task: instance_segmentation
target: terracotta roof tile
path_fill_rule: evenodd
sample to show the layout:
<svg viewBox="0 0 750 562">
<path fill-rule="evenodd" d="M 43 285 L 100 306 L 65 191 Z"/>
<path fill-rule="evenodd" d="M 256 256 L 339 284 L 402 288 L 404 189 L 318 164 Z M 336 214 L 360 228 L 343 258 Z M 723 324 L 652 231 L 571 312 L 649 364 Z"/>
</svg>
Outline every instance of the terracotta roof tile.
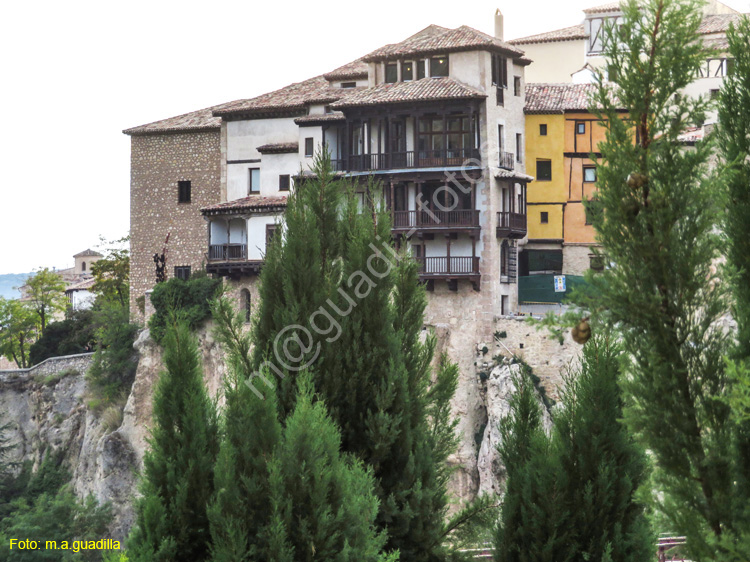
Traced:
<svg viewBox="0 0 750 562">
<path fill-rule="evenodd" d="M 307 115 L 294 119 L 295 123 L 301 126 L 307 125 L 309 126 L 323 123 L 341 121 L 345 120 L 344 114 L 340 112 L 332 112 L 334 113 L 314 114 Z"/>
<path fill-rule="evenodd" d="M 357 59 L 323 75 L 325 79 L 330 81 L 351 79 L 358 78 L 367 78 L 369 69 L 368 64 L 360 59 Z"/>
<path fill-rule="evenodd" d="M 267 210 L 281 209 L 286 207 L 287 196 L 283 195 L 275 196 L 268 196 L 252 195 L 247 197 L 217 204 L 207 207 L 201 209 L 201 213 L 205 215 L 214 215 L 240 213 L 244 211 L 251 212 L 259 212 Z"/>
<path fill-rule="evenodd" d="M 559 84 L 538 83 L 526 85 L 525 94 L 526 98 L 525 113 L 562 113 L 566 111 L 585 110 L 589 107 L 589 98 L 596 90 L 596 84 Z"/>
<path fill-rule="evenodd" d="M 66 287 L 65 292 L 70 292 L 74 291 L 87 290 L 91 289 L 96 283 L 96 278 L 90 278 L 85 280 L 84 280 Z"/>
<path fill-rule="evenodd" d="M 737 14 L 724 14 L 708 15 L 704 17 L 698 29 L 698 33 L 704 35 L 718 33 L 725 33 L 728 31 L 730 24 L 734 23 L 736 26 L 742 18 L 748 14 L 735 13 Z"/>
<path fill-rule="evenodd" d="M 601 5 L 589 8 L 583 10 L 583 12 L 587 14 L 602 13 L 620 11 L 620 1 L 614 1 L 616 2 L 611 2 Z"/>
<path fill-rule="evenodd" d="M 93 256 L 94 257 L 104 257 L 101 253 L 94 251 L 90 249 L 87 249 L 83 251 L 78 253 L 73 256 L 74 258 L 83 257 Z"/>
<path fill-rule="evenodd" d="M 221 123 L 221 119 L 213 116 L 213 111 L 223 106 L 215 106 L 157 121 L 147 124 L 123 130 L 124 134 L 135 136 L 139 135 L 158 134 L 172 132 L 184 132 L 220 129 Z"/>
<path fill-rule="evenodd" d="M 488 96 L 479 89 L 469 86 L 449 77 L 442 77 L 438 78 L 425 78 L 417 81 L 380 84 L 370 88 L 353 91 L 343 99 L 331 105 L 332 108 L 341 108 L 382 104 L 402 103 L 416 101 L 424 101 L 479 98 L 484 98 Z"/>
<path fill-rule="evenodd" d="M 585 39 L 587 36 L 584 31 L 584 25 L 581 24 L 553 31 L 512 40 L 508 42 L 514 45 L 519 45 L 531 43 L 539 43 Z"/>
<path fill-rule="evenodd" d="M 295 142 L 289 143 L 275 143 L 265 144 L 257 147 L 258 152 L 262 154 L 298 153 L 299 151 L 299 144 Z"/>
<path fill-rule="evenodd" d="M 375 50 L 363 58 L 364 61 L 378 61 L 394 57 L 401 57 L 419 54 L 423 55 L 482 49 L 485 50 L 502 51 L 512 56 L 522 57 L 524 53 L 519 49 L 494 37 L 467 26 L 463 26 L 453 29 L 448 29 L 437 26 L 429 26 L 429 27 L 399 43 L 390 44 Z"/>
</svg>

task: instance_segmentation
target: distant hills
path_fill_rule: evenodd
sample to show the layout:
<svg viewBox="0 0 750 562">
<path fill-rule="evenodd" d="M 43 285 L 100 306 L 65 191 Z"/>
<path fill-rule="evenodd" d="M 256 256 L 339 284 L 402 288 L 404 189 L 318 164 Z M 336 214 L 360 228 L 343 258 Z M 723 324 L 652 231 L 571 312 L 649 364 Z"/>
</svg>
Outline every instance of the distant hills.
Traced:
<svg viewBox="0 0 750 562">
<path fill-rule="evenodd" d="M 20 292 L 14 289 L 14 287 L 19 287 L 23 285 L 31 273 L 22 273 L 20 274 L 0 274 L 0 297 L 11 299 L 20 297 Z"/>
</svg>

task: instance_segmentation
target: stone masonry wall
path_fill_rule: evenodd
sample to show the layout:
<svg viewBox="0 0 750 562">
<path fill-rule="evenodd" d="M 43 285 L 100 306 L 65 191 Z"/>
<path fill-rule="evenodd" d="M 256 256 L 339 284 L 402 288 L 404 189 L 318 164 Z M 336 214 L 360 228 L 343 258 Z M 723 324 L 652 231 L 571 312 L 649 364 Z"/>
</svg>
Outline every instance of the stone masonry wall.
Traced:
<svg viewBox="0 0 750 562">
<path fill-rule="evenodd" d="M 0 382 L 8 382 L 32 378 L 40 375 L 45 376 L 61 373 L 67 371 L 76 371 L 82 374 L 86 373 L 91 364 L 94 353 L 79 354 L 49 358 L 34 366 L 26 369 L 10 369 L 0 370 Z"/>
<path fill-rule="evenodd" d="M 221 202 L 221 166 L 220 133 L 218 129 L 213 131 L 173 134 L 131 136 L 131 276 L 130 307 L 132 321 L 142 321 L 143 316 L 136 301 L 155 285 L 155 267 L 153 255 L 162 251 L 166 237 L 170 234 L 167 255 L 167 277 L 172 278 L 175 266 L 190 266 L 193 272 L 203 268 L 207 246 L 207 224 L 200 212 L 200 208 Z M 191 203 L 178 203 L 177 181 L 191 180 Z"/>
</svg>

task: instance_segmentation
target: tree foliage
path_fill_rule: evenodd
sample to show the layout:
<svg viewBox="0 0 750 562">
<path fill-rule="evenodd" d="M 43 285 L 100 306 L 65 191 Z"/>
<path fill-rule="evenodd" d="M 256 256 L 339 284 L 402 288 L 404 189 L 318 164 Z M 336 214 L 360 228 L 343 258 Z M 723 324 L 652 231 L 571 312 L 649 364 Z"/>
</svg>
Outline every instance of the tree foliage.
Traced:
<svg viewBox="0 0 750 562">
<path fill-rule="evenodd" d="M 150 298 L 155 310 L 149 321 L 150 334 L 157 342 L 161 342 L 174 311 L 178 311 L 181 316 L 188 324 L 191 329 L 195 329 L 211 316 L 210 302 L 217 296 L 221 286 L 221 280 L 209 278 L 204 274 L 196 273 L 187 280 L 173 278 L 168 281 L 156 284 Z"/>
<path fill-rule="evenodd" d="M 95 280 L 92 290 L 100 300 L 105 300 L 119 303 L 123 307 L 127 307 L 129 300 L 129 268 L 130 264 L 129 251 L 126 245 L 129 241 L 129 236 L 110 242 L 104 257 L 94 262 L 90 268 Z"/>
<path fill-rule="evenodd" d="M 35 272 L 26 282 L 26 297 L 31 307 L 39 317 L 40 332 L 43 334 L 48 324 L 56 312 L 64 312 L 68 304 L 64 293 L 66 286 L 61 276 L 48 268 L 44 268 Z"/>
<path fill-rule="evenodd" d="M 95 347 L 96 338 L 93 310 L 74 310 L 69 313 L 66 319 L 48 324 L 44 334 L 34 342 L 30 348 L 29 358 L 30 364 L 36 364 L 48 358 L 53 357 L 89 352 Z"/>
<path fill-rule="evenodd" d="M 166 368 L 161 374 L 153 398 L 153 427 L 149 443 L 150 447 L 144 458 L 142 494 L 136 505 L 137 520 L 128 543 L 129 558 L 136 561 L 205 560 L 209 555 L 210 539 L 207 507 L 213 493 L 214 467 L 218 450 L 218 425 L 215 406 L 209 398 L 202 379 L 197 346 L 186 322 L 176 321 L 166 332 L 164 343 L 164 361 Z"/>
<path fill-rule="evenodd" d="M 25 368 L 30 366 L 30 353 L 31 347 L 38 337 L 40 328 L 38 315 L 27 304 L 17 300 L 8 300 L 0 297 L 0 354 L 10 360 L 15 362 L 18 368 Z"/>
<path fill-rule="evenodd" d="M 717 182 L 708 170 L 711 142 L 698 143 L 690 150 L 679 142 L 679 135 L 689 127 L 702 124 L 710 101 L 681 95 L 709 54 L 697 33 L 703 14 L 695 1 L 650 0 L 641 4 L 631 1 L 623 5 L 624 17 L 620 25 L 608 28 L 604 50 L 612 83 L 600 79 L 594 107 L 606 130 L 606 140 L 598 146 L 604 162 L 598 164 L 595 203 L 602 210 L 594 222 L 598 241 L 614 266 L 591 278 L 598 295 L 598 312 L 619 330 L 628 359 L 626 419 L 656 460 L 658 495 L 675 528 L 687 535 L 692 558 L 700 560 L 718 557 L 710 543 L 736 525 L 731 509 L 733 498 L 731 414 L 722 397 L 729 382 L 723 359 L 729 349 L 727 336 L 717 323 L 728 308 L 725 288 L 712 265 L 719 256 Z"/>
</svg>

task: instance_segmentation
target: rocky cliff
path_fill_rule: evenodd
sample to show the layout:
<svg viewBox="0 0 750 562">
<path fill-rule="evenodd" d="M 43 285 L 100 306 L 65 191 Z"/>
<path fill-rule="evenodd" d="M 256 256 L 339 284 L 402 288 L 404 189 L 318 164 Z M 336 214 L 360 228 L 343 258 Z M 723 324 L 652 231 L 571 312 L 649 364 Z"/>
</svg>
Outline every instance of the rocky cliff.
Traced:
<svg viewBox="0 0 750 562">
<path fill-rule="evenodd" d="M 0 410 L 3 421 L 12 423 L 11 437 L 18 445 L 14 453 L 17 460 L 29 460 L 37 465 L 48 450 L 63 449 L 76 492 L 81 496 L 92 494 L 101 502 L 108 501 L 113 505 L 115 517 L 111 538 L 122 539 L 134 521 L 133 500 L 137 493 L 137 477 L 146 450 L 152 412 L 151 396 L 162 367 L 161 351 L 145 330 L 134 343 L 139 355 L 139 363 L 119 427 L 111 427 L 111 421 L 105 423 L 87 407 L 87 385 L 84 375 L 90 361 L 89 355 L 56 359 L 26 371 L 0 371 Z M 438 337 L 438 349 L 459 363 L 461 374 L 458 393 L 454 401 L 454 414 L 460 419 L 461 447 L 451 460 L 459 469 L 451 484 L 451 491 L 457 500 L 467 500 L 479 493 L 496 493 L 502 490 L 498 475 L 503 472 L 496 451 L 499 440 L 498 423 L 508 413 L 508 399 L 514 391 L 512 379 L 518 367 L 508 359 L 514 355 L 522 356 L 533 367 L 552 396 L 560 380 L 559 371 L 575 357 L 578 348 L 569 341 L 562 345 L 518 321 L 506 320 L 498 323 L 498 336 L 491 343 L 479 343 L 470 333 L 443 325 L 431 327 Z M 211 396 L 218 396 L 225 371 L 220 348 L 206 328 L 198 333 L 207 387 Z"/>
</svg>

